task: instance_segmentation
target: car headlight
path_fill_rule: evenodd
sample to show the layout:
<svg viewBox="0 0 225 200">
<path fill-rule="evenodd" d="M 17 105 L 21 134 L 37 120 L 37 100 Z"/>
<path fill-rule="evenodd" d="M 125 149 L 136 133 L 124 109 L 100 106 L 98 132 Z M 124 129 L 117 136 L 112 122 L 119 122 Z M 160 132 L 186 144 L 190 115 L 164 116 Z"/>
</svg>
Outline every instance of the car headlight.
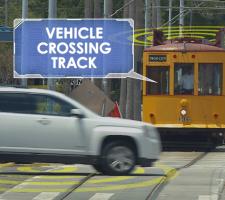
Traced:
<svg viewBox="0 0 225 200">
<path fill-rule="evenodd" d="M 158 139 L 158 135 L 156 134 L 158 134 L 156 129 L 153 127 L 146 126 L 142 127 L 144 128 L 144 133 L 145 137 L 151 138 L 154 139 Z"/>
</svg>

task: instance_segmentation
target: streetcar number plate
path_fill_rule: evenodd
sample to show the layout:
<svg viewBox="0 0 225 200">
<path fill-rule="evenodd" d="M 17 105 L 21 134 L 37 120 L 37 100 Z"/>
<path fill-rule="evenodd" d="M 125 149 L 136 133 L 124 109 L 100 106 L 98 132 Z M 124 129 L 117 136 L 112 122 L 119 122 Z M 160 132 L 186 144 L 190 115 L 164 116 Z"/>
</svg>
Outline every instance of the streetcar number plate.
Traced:
<svg viewBox="0 0 225 200">
<path fill-rule="evenodd" d="M 179 120 L 181 122 L 191 122 L 191 118 L 189 117 L 183 116 L 185 117 L 180 117 Z"/>
<path fill-rule="evenodd" d="M 152 62 L 166 62 L 167 60 L 167 59 L 166 55 L 149 55 L 149 61 Z"/>
</svg>

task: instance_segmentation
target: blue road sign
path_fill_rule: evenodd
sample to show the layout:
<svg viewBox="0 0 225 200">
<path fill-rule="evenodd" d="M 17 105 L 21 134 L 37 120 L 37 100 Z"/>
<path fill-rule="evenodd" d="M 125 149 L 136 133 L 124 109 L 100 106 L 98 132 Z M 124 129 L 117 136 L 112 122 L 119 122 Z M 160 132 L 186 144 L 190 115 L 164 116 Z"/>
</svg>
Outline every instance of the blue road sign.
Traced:
<svg viewBox="0 0 225 200">
<path fill-rule="evenodd" d="M 44 77 L 105 77 L 111 74 L 127 73 L 133 70 L 133 21 L 130 19 L 76 19 L 51 20 L 45 19 L 39 19 L 35 20 L 29 19 L 14 22 L 14 77 L 18 78 L 27 77 L 33 78 Z"/>
</svg>

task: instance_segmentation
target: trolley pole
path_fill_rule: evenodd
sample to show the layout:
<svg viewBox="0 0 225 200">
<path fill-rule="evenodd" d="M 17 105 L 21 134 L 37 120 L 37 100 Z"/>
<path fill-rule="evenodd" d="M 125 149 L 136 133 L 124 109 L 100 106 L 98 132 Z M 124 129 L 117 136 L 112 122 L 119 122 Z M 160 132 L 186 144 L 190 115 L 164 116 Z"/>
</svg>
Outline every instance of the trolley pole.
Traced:
<svg viewBox="0 0 225 200">
<path fill-rule="evenodd" d="M 150 12 L 151 4 L 150 0 L 145 0 L 145 47 L 149 46 L 148 43 L 147 38 L 148 34 L 146 34 L 152 30 L 148 29 L 151 27 L 151 19 Z"/>
<path fill-rule="evenodd" d="M 152 20 L 151 27 L 155 29 L 156 27 L 157 29 L 157 18 L 156 14 L 157 16 L 156 8 L 156 4 L 155 0 L 151 0 L 152 6 L 152 10 L 151 8 L 152 14 L 152 18 L 151 22 Z"/>
<path fill-rule="evenodd" d="M 193 19 L 192 20 L 193 16 L 193 12 L 191 8 L 190 11 L 190 24 L 189 22 L 190 30 L 191 30 L 192 23 Z"/>
<path fill-rule="evenodd" d="M 179 36 L 182 37 L 183 36 L 183 32 L 184 20 L 184 0 L 180 0 L 180 4 L 179 17 Z"/>
<path fill-rule="evenodd" d="M 221 48 L 225 49 L 225 43 L 224 45 L 225 39 L 225 29 L 222 29 L 221 32 L 220 37 L 222 38 L 220 39 L 221 43 L 220 46 L 221 44 Z"/>
<path fill-rule="evenodd" d="M 22 0 L 22 19 L 24 19 L 28 18 L 28 0 Z M 21 81 L 21 86 L 26 88 L 27 86 L 27 79 L 24 79 L 24 77 Z"/>
<path fill-rule="evenodd" d="M 57 0 L 49 0 L 48 3 L 48 18 L 51 19 L 56 18 L 57 16 Z M 55 80 L 51 78 L 48 78 L 48 89 L 53 90 L 55 90 Z"/>
<path fill-rule="evenodd" d="M 157 27 L 158 29 L 161 25 L 161 11 L 160 4 L 161 6 L 160 0 L 156 0 L 156 4 L 157 18 Z"/>
<path fill-rule="evenodd" d="M 169 19 L 168 30 L 168 39 L 171 39 L 171 31 L 172 21 L 171 23 L 172 17 L 172 6 L 173 0 L 169 0 L 169 14 L 168 19 L 169 17 L 168 21 Z"/>
</svg>

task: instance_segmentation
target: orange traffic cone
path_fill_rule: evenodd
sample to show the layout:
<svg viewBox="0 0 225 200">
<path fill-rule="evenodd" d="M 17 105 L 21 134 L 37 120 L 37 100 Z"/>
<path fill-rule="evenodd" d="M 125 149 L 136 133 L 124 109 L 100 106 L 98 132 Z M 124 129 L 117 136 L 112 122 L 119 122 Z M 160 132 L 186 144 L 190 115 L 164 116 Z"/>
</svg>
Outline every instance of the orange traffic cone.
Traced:
<svg viewBox="0 0 225 200">
<path fill-rule="evenodd" d="M 119 107 L 119 106 L 117 102 L 115 102 L 113 110 L 108 114 L 108 116 L 113 117 L 123 118 L 122 117 L 121 113 Z"/>
</svg>

